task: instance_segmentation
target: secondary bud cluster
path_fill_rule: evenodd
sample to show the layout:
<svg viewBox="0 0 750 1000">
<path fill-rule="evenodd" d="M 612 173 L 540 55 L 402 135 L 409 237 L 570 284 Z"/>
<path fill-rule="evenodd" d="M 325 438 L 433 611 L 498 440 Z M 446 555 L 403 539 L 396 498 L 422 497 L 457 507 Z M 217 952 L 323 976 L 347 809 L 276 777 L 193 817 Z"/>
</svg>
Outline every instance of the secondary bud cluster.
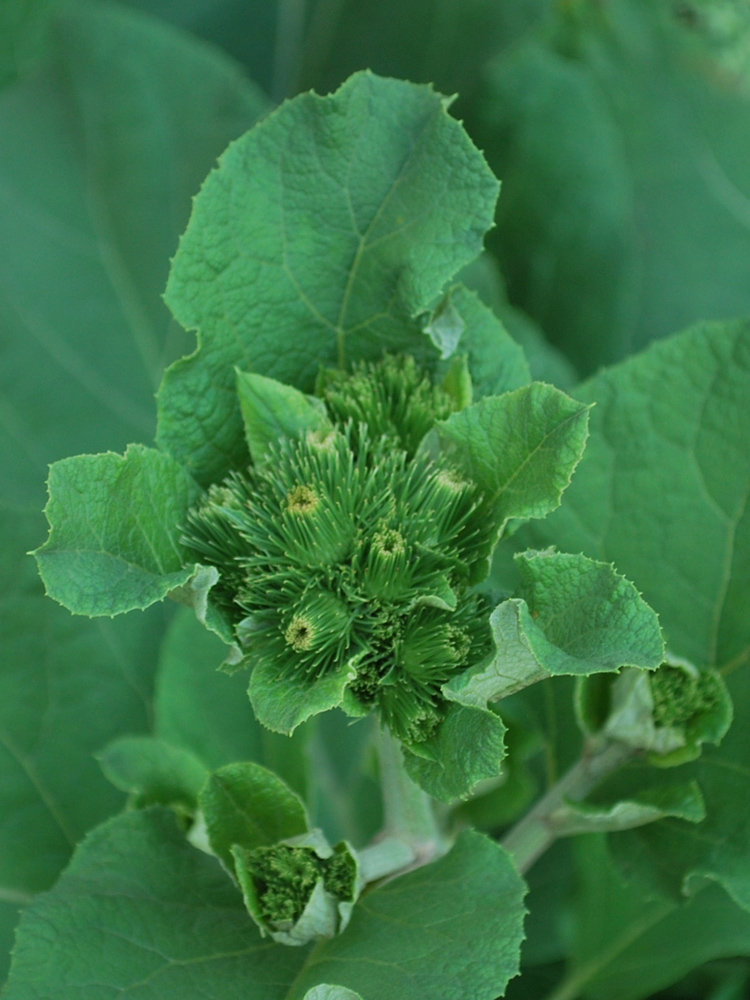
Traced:
<svg viewBox="0 0 750 1000">
<path fill-rule="evenodd" d="M 313 685 L 346 661 L 356 672 L 343 706 L 355 715 L 376 708 L 394 733 L 410 745 L 420 745 L 434 733 L 447 708 L 440 689 L 451 676 L 487 654 L 490 644 L 486 608 L 468 588 L 471 568 L 487 549 L 488 535 L 494 530 L 477 488 L 446 463 L 416 455 L 418 443 L 438 418 L 450 414 L 450 398 L 421 375 L 411 359 L 387 358 L 379 364 L 359 366 L 352 375 L 324 373 L 317 385 L 330 417 L 331 429 L 277 440 L 264 461 L 210 489 L 204 502 L 190 514 L 185 539 L 201 561 L 218 567 L 222 577 L 215 593 L 232 619 L 251 667 L 256 656 L 272 660 L 281 682 L 292 673 Z"/>
</svg>

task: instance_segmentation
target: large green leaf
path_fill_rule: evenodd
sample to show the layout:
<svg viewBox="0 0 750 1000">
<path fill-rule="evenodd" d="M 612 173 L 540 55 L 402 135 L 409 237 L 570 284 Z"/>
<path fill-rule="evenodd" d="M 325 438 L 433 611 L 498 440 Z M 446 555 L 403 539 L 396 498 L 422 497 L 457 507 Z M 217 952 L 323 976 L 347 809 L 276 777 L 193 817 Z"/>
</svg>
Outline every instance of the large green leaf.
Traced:
<svg viewBox="0 0 750 1000">
<path fill-rule="evenodd" d="M 154 429 L 153 396 L 163 366 L 191 345 L 161 302 L 169 262 L 188 217 L 192 195 L 228 141 L 250 126 L 266 105 L 234 65 L 215 52 L 148 18 L 104 3 L 55 6 L 50 48 L 38 73 L 0 91 L 0 324 L 3 358 L 0 386 L 0 462 L 12 474 L 3 491 L 15 503 L 31 497 L 41 505 L 47 463 L 76 451 L 94 452 L 122 448 L 131 440 L 150 440 Z"/>
<path fill-rule="evenodd" d="M 612 560 L 636 585 L 659 614 L 669 649 L 699 664 L 724 667 L 750 654 L 750 618 L 746 611 L 750 597 L 750 514 L 746 505 L 750 491 L 750 408 L 745 404 L 750 390 L 750 322 L 704 324 L 657 344 L 637 356 L 596 376 L 575 390 L 577 398 L 592 404 L 591 436 L 563 507 L 533 529 L 534 535 L 599 559 Z"/>
<path fill-rule="evenodd" d="M 21 924 L 6 994 L 10 1000 L 50 997 L 78 1000 L 85 993 L 98 1000 L 123 992 L 136 996 L 181 997 L 203 995 L 229 1000 L 246 997 L 250 983 L 256 1000 L 283 1000 L 305 957 L 305 950 L 262 942 L 244 908 L 241 895 L 215 859 L 189 846 L 170 812 L 158 809 L 125 813 L 89 834 L 56 887 L 26 910 Z"/>
<path fill-rule="evenodd" d="M 559 989 L 561 996 L 582 996 L 590 1000 L 640 1000 L 678 981 L 692 969 L 712 959 L 750 954 L 750 917 L 736 906 L 718 886 L 703 888 L 687 905 L 679 906 L 665 901 L 645 898 L 635 887 L 624 885 L 616 869 L 608 859 L 604 842 L 599 838 L 586 838 L 575 845 L 581 882 L 570 967 Z"/>
<path fill-rule="evenodd" d="M 444 285 L 459 268 L 479 253 L 483 234 L 491 225 L 498 184 L 459 123 L 447 115 L 445 99 L 429 89 L 361 73 L 352 78 L 331 98 L 302 95 L 282 107 L 229 148 L 202 188 L 173 264 L 165 298 L 180 323 L 199 332 L 199 351 L 171 367 L 160 390 L 159 441 L 203 483 L 216 479 L 247 456 L 234 386 L 234 365 L 310 390 L 319 364 L 351 357 L 375 357 L 386 347 L 427 352 L 429 342 L 413 318 L 437 305 Z"/>
<path fill-rule="evenodd" d="M 122 806 L 125 797 L 104 779 L 92 755 L 121 732 L 145 732 L 150 724 L 151 685 L 164 614 L 156 609 L 126 622 L 76 620 L 44 596 L 32 560 L 24 554 L 40 528 L 38 515 L 27 517 L 2 509 L 0 559 L 0 899 L 23 901 L 35 892 L 49 888 L 85 831 Z"/>
<path fill-rule="evenodd" d="M 197 500 L 200 491 L 187 473 L 168 455 L 133 444 L 122 457 L 111 453 L 93 456 L 83 455 L 59 461 L 51 467 L 49 483 L 50 499 L 45 509 L 50 525 L 50 537 L 35 553 L 48 595 L 78 614 L 111 616 L 136 609 L 143 609 L 185 584 L 196 574 L 195 566 L 185 565 L 186 555 L 180 541 L 180 527 L 190 506 Z"/>
<path fill-rule="evenodd" d="M 9 562 L 0 611 L 2 662 L 0 678 L 0 884 L 12 899 L 49 887 L 85 830 L 121 807 L 123 796 L 102 778 L 92 754 L 121 732 L 144 732 L 150 724 L 150 693 L 162 612 L 118 622 L 74 620 L 44 597 L 31 561 L 23 554 L 44 538 L 43 518 L 27 516 L 16 504 L 38 510 L 43 502 L 47 463 L 71 453 L 115 447 L 153 435 L 153 392 L 163 363 L 182 352 L 187 342 L 160 301 L 169 260 L 189 213 L 190 197 L 227 142 L 252 124 L 266 104 L 233 64 L 186 36 L 143 17 L 104 4 L 57 6 L 46 46 L 36 16 L 45 0 L 9 0 L 0 4 L 0 98 L 0 338 L 3 361 L 0 382 L 2 494 L 15 508 L 3 508 L 3 557 Z M 3 903 L 3 921 L 11 919 L 12 905 Z"/>
<path fill-rule="evenodd" d="M 676 769 L 676 781 L 696 780 L 705 798 L 707 818 L 696 830 L 667 819 L 641 831 L 617 835 L 612 842 L 620 859 L 652 884 L 671 893 L 695 889 L 692 874 L 718 879 L 738 902 L 750 909 L 750 877 L 746 860 L 750 846 L 750 814 L 746 786 L 750 765 L 750 743 L 747 739 L 750 696 L 747 661 L 750 650 L 750 516 L 746 507 L 750 489 L 750 409 L 750 324 L 743 322 L 704 325 L 650 347 L 646 352 L 604 372 L 580 387 L 579 397 L 595 403 L 589 447 L 566 497 L 566 506 L 533 532 L 568 548 L 611 560 L 633 580 L 659 614 L 669 648 L 701 665 L 714 665 L 733 673 L 728 679 L 735 708 L 735 722 L 719 748 L 706 748 L 699 762 Z"/>
<path fill-rule="evenodd" d="M 301 996 L 304 989 L 321 980 L 336 982 L 361 994 L 367 1000 L 392 1000 L 395 996 L 411 1000 L 434 996 L 446 1000 L 494 1000 L 503 993 L 508 980 L 517 973 L 522 930 L 524 885 L 507 855 L 497 845 L 477 833 L 463 833 L 450 853 L 440 860 L 390 882 L 360 901 L 345 934 L 317 946 L 296 984 L 291 1000 Z"/>
<path fill-rule="evenodd" d="M 582 676 L 603 671 L 615 671 L 626 665 L 647 669 L 657 667 L 665 655 L 657 615 L 642 599 L 633 585 L 615 572 L 612 566 L 578 555 L 549 551 L 519 553 L 515 559 L 521 578 L 518 596 L 502 603 L 493 611 L 490 620 L 497 653 L 491 660 L 454 678 L 446 687 L 448 697 L 467 705 L 481 705 L 501 699 L 545 678 L 566 674 Z"/>
<path fill-rule="evenodd" d="M 590 3 L 558 6 L 555 24 L 501 56 L 491 69 L 479 137 L 505 187 L 499 210 L 496 244 L 513 301 L 526 309 L 586 373 L 695 321 L 746 314 L 750 309 L 750 228 L 748 224 L 750 140 L 748 92 L 727 74 L 684 48 L 678 35 L 692 35 L 680 4 L 614 0 L 603 7 Z"/>
<path fill-rule="evenodd" d="M 369 893 L 356 907 L 347 932 L 310 950 L 262 942 L 245 911 L 239 893 L 215 860 L 189 846 L 168 811 L 129 812 L 105 824 L 88 837 L 56 887 L 25 911 L 5 1000 L 42 1000 L 46 997 L 79 1000 L 83 991 L 102 1000 L 117 992 L 168 999 L 198 994 L 228 1000 L 244 998 L 251 983 L 253 1000 L 302 1000 L 309 989 L 332 981 L 370 1000 L 419 1000 L 428 995 L 451 1000 L 492 1000 L 503 992 L 508 979 L 516 973 L 522 930 L 524 885 L 504 851 L 480 834 L 464 833 L 448 856 Z"/>
</svg>

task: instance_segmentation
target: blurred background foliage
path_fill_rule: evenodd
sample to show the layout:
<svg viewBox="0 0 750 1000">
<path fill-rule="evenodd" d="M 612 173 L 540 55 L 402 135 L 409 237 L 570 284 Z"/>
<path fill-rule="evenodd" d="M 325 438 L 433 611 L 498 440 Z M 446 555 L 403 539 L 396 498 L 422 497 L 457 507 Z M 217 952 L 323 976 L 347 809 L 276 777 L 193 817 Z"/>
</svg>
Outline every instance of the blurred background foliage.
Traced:
<svg viewBox="0 0 750 1000">
<path fill-rule="evenodd" d="M 743 0 L 137 0 L 120 6 L 99 0 L 0 0 L 0 509 L 3 539 L 0 564 L 0 793 L 0 982 L 19 908 L 53 882 L 83 833 L 122 806 L 122 798 L 102 779 L 91 754 L 117 734 L 154 728 L 154 690 L 170 682 L 174 651 L 192 625 L 162 609 L 110 624 L 74 619 L 45 599 L 26 551 L 43 539 L 46 464 L 75 452 L 114 449 L 153 438 L 155 390 L 165 364 L 191 349 L 192 339 L 172 321 L 161 299 L 170 259 L 189 215 L 191 198 L 225 146 L 283 99 L 309 88 L 326 94 L 358 68 L 427 83 L 457 98 L 453 107 L 503 182 L 496 223 L 485 256 L 461 276 L 498 314 L 527 351 L 534 375 L 569 389 L 582 377 L 696 321 L 750 314 L 750 6 Z M 602 842 L 558 845 L 533 872 L 525 974 L 511 985 L 511 997 L 608 997 L 740 1000 L 750 979 L 750 925 L 716 888 L 678 911 L 621 884 Z M 332 716 L 281 761 L 272 742 L 256 752 L 306 788 L 326 828 L 362 841 L 376 825 L 376 780 L 369 766 L 341 766 L 365 753 L 363 736 Z M 507 710 L 515 752 L 505 792 L 466 807 L 472 821 L 490 830 L 509 821 L 540 787 L 570 715 L 567 681 Z M 172 735 L 200 722 L 182 717 L 161 722 Z M 554 992 L 568 958 L 567 990 Z M 626 978 L 623 970 L 638 965 L 641 978 Z M 188 641 L 192 655 L 203 655 L 199 640 Z M 316 764 L 301 773 L 301 753 Z M 87 672 L 100 680 L 82 687 Z"/>
</svg>

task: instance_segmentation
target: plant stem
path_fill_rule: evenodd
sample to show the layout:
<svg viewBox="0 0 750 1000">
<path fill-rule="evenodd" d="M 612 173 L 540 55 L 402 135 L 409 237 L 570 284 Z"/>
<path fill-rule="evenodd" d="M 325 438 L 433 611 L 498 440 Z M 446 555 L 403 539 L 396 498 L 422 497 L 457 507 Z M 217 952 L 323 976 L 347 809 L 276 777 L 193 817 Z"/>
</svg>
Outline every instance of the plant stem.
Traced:
<svg viewBox="0 0 750 1000">
<path fill-rule="evenodd" d="M 520 873 L 526 872 L 557 838 L 554 815 L 567 800 L 580 801 L 608 774 L 622 766 L 635 753 L 632 749 L 620 743 L 613 742 L 602 745 L 593 745 L 586 748 L 580 760 L 550 788 L 529 813 L 512 828 L 502 841 L 502 845 L 513 857 Z"/>
<path fill-rule="evenodd" d="M 377 743 L 385 819 L 383 836 L 396 838 L 408 844 L 414 851 L 417 865 L 424 864 L 431 860 L 440 852 L 443 839 L 439 832 L 430 797 L 413 783 L 405 771 L 400 745 L 384 727 L 378 734 Z"/>
</svg>

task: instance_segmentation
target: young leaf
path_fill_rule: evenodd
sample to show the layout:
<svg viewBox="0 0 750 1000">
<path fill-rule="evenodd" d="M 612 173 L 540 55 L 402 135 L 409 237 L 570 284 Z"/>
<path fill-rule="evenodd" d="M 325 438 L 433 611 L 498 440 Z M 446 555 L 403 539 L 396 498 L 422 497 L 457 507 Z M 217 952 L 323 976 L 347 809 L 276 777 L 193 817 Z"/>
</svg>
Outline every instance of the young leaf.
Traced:
<svg viewBox="0 0 750 1000">
<path fill-rule="evenodd" d="M 505 727 L 500 717 L 483 707 L 452 705 L 434 737 L 419 747 L 419 755 L 404 747 L 404 761 L 407 772 L 418 785 L 434 797 L 446 802 L 460 798 L 466 798 L 479 781 L 496 777 L 500 774 L 505 753 Z"/>
<path fill-rule="evenodd" d="M 474 292 L 461 285 L 457 285 L 450 289 L 450 299 L 463 320 L 463 332 L 457 346 L 457 352 L 467 354 L 475 400 L 491 395 L 500 395 L 527 385 L 531 380 L 528 364 L 522 348 L 512 338 L 502 323 Z"/>
<path fill-rule="evenodd" d="M 602 793 L 597 789 L 597 803 L 585 802 L 567 802 L 550 816 L 549 822 L 559 837 L 587 833 L 622 831 L 645 825 L 667 817 L 672 817 L 692 823 L 700 823 L 705 817 L 705 805 L 699 789 L 695 782 L 680 785 L 672 784 L 654 788 L 638 788 L 631 797 L 618 799 L 610 804 L 601 801 Z"/>
<path fill-rule="evenodd" d="M 211 846 L 231 872 L 235 868 L 231 849 L 234 844 L 247 849 L 269 845 L 306 833 L 309 823 L 305 808 L 301 800 L 279 777 L 260 765 L 248 762 L 227 765 L 211 775 L 199 798 L 200 807 L 204 815 Z"/>
<path fill-rule="evenodd" d="M 296 438 L 308 431 L 323 431 L 331 427 L 323 402 L 315 397 L 306 395 L 290 386 L 256 374 L 237 371 L 237 390 L 247 443 L 252 460 L 256 463 L 262 462 L 266 456 L 268 445 L 282 437 Z"/>
<path fill-rule="evenodd" d="M 483 491 L 499 531 L 513 517 L 543 517 L 557 507 L 583 451 L 587 435 L 588 408 L 550 386 L 535 383 L 498 397 L 488 397 L 439 423 L 436 428 L 443 452 Z"/>
<path fill-rule="evenodd" d="M 179 540 L 180 527 L 190 506 L 198 499 L 199 489 L 184 470 L 166 454 L 134 444 L 121 456 L 110 453 L 94 456 L 84 455 L 58 461 L 50 469 L 49 486 L 50 498 L 45 510 L 50 524 L 50 537 L 35 553 L 48 594 L 75 613 L 91 616 L 120 614 L 134 609 L 143 609 L 189 581 L 195 572 L 194 565 L 184 566 L 185 554 Z"/>
<path fill-rule="evenodd" d="M 253 668 L 248 691 L 251 703 L 258 719 L 264 726 L 278 733 L 290 734 L 308 718 L 341 705 L 347 685 L 355 678 L 354 659 L 346 660 L 333 670 L 311 685 L 305 678 L 290 674 L 284 678 L 283 698 L 279 698 L 279 677 L 277 665 L 271 658 L 257 660 Z"/>
<path fill-rule="evenodd" d="M 105 777 L 121 790 L 130 794 L 134 805 L 140 808 L 151 805 L 177 805 L 189 811 L 197 809 L 198 795 L 208 776 L 208 771 L 202 762 L 191 752 L 182 748 L 172 746 L 163 740 L 147 736 L 126 736 L 117 738 L 96 755 Z"/>
<path fill-rule="evenodd" d="M 309 390 L 320 363 L 342 362 L 348 357 L 377 357 L 385 347 L 427 354 L 430 343 L 412 318 L 434 307 L 450 277 L 481 250 L 482 235 L 491 225 L 498 185 L 459 123 L 446 114 L 446 101 L 430 89 L 359 72 L 328 98 L 305 93 L 284 105 L 228 149 L 196 199 L 193 215 L 173 263 L 165 298 L 180 324 L 199 332 L 199 352 L 171 367 L 160 390 L 158 440 L 204 484 L 220 479 L 230 467 L 245 462 L 240 414 L 234 393 L 234 364 Z"/>
<path fill-rule="evenodd" d="M 609 565 L 578 555 L 546 551 L 521 553 L 515 557 L 521 577 L 520 596 L 501 603 L 490 617 L 497 652 L 490 662 L 456 677 L 445 688 L 446 696 L 464 704 L 483 705 L 507 696 L 545 678 L 564 674 L 583 675 L 604 671 L 615 671 L 625 664 L 646 669 L 657 667 L 664 657 L 664 647 L 656 615 L 640 596 L 634 586 Z"/>
</svg>

